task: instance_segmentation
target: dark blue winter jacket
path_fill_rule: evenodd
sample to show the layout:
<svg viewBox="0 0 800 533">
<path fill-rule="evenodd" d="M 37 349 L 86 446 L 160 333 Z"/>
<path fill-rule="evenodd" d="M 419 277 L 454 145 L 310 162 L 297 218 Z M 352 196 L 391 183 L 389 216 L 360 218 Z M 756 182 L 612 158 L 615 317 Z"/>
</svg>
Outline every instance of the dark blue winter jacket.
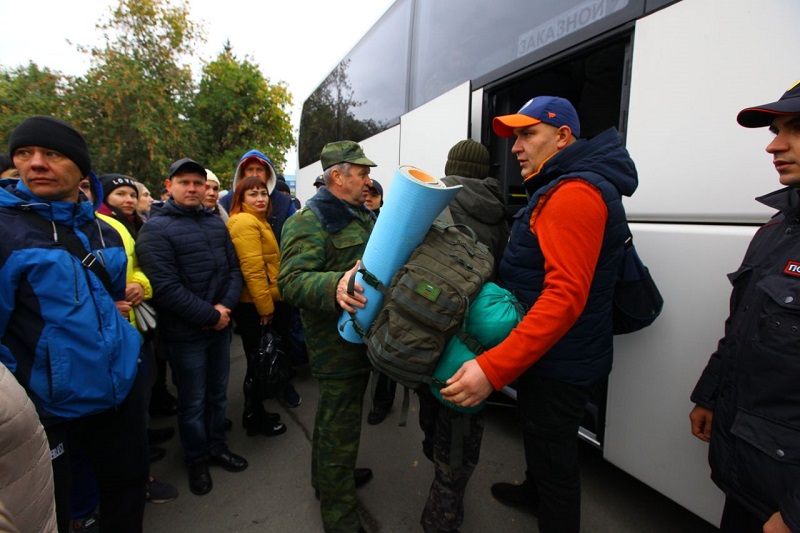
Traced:
<svg viewBox="0 0 800 533">
<path fill-rule="evenodd" d="M 512 292 L 521 302 L 530 307 L 536 302 L 544 287 L 545 271 L 545 259 L 536 236 L 530 230 L 531 215 L 541 199 L 561 181 L 568 178 L 580 178 L 594 185 L 600 192 L 608 210 L 603 242 L 585 308 L 570 330 L 538 361 L 527 372 L 532 375 L 547 377 L 582 386 L 590 385 L 606 377 L 611 369 L 613 352 L 612 305 L 613 291 L 619 272 L 627 231 L 626 218 L 620 195 L 630 196 L 636 189 L 638 181 L 635 165 L 621 143 L 621 138 L 612 128 L 589 140 L 582 139 L 562 150 L 545 163 L 540 173 L 524 182 L 530 197 L 528 205 L 516 214 L 509 241 L 499 267 L 498 284 Z"/>
<path fill-rule="evenodd" d="M 117 406 L 128 396 L 137 372 L 141 338 L 138 332 L 116 309 L 115 300 L 124 300 L 127 257 L 119 233 L 108 224 L 95 218 L 93 204 L 87 200 L 79 203 L 43 200 L 35 196 L 21 182 L 5 182 L 0 190 L 0 225 L 3 229 L 0 243 L 0 360 L 12 371 L 31 397 L 44 424 L 95 414 Z M 102 282 L 59 242 L 59 235 L 73 232 L 104 266 L 112 280 L 112 295 L 108 292 Z M 51 222 L 53 231 L 46 231 L 30 224 L 19 214 L 23 210 L 29 210 Z M 92 174 L 96 190 L 100 190 L 99 183 Z"/>
<path fill-rule="evenodd" d="M 180 206 L 171 198 L 156 212 L 151 212 L 151 216 L 141 230 L 136 245 L 136 252 L 142 269 L 152 284 L 154 296 L 152 301 L 158 310 L 159 331 L 171 339 L 187 341 L 199 338 L 213 331 L 209 329 L 219 321 L 220 314 L 213 306 L 219 303 L 232 310 L 238 302 L 242 286 L 242 277 L 234 246 L 224 222 L 209 210 L 203 208 L 193 209 Z"/>
</svg>

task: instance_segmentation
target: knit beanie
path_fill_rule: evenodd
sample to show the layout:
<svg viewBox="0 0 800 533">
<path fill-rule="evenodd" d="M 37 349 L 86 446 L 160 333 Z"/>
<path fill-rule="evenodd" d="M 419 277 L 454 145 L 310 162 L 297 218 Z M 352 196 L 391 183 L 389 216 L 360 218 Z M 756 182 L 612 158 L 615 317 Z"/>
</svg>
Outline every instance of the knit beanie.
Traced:
<svg viewBox="0 0 800 533">
<path fill-rule="evenodd" d="M 42 116 L 35 116 L 27 119 L 18 125 L 9 138 L 9 154 L 13 157 L 16 149 L 26 146 L 36 146 L 57 151 L 67 157 L 77 165 L 83 176 L 88 176 L 91 170 L 91 160 L 86 142 L 82 135 L 71 125 L 61 120 L 52 117 Z"/>
<path fill-rule="evenodd" d="M 137 193 L 137 198 L 139 189 L 137 187 L 137 183 L 135 179 L 121 174 L 106 174 L 99 177 L 99 179 L 103 190 L 103 202 L 108 204 L 107 200 L 111 192 L 120 187 L 124 186 L 128 186 L 134 189 Z"/>
<path fill-rule="evenodd" d="M 468 139 L 457 143 L 450 149 L 445 167 L 445 176 L 456 175 L 471 178 L 482 179 L 488 176 L 490 171 L 490 156 L 486 147 L 474 140 Z"/>
</svg>

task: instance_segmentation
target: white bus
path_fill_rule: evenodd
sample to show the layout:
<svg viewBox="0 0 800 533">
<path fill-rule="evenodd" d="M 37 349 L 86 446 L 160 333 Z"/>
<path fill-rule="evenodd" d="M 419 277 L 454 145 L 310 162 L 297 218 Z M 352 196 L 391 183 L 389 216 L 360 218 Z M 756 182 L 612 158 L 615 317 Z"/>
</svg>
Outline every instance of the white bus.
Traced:
<svg viewBox="0 0 800 533">
<path fill-rule="evenodd" d="M 501 181 L 510 214 L 526 202 L 516 159 L 510 154 L 511 140 L 496 137 L 490 128 L 493 116 L 512 113 L 534 95 L 550 94 L 568 97 L 579 111 L 584 136 L 589 137 L 614 125 L 620 130 L 639 171 L 638 191 L 624 202 L 638 248 L 665 297 L 664 313 L 650 328 L 615 339 L 614 369 L 587 416 L 581 435 L 601 448 L 607 460 L 711 523 L 718 524 L 723 497 L 709 479 L 706 445 L 689 434 L 690 393 L 723 331 L 730 289 L 726 274 L 737 269 L 752 234 L 772 214 L 752 198 L 780 187 L 764 149 L 771 135 L 765 129 L 747 130 L 736 125 L 736 113 L 744 107 L 775 100 L 798 76 L 800 1 L 784 0 L 397 0 L 305 102 L 299 132 L 297 194 L 305 200 L 314 193 L 312 182 L 321 172 L 318 155 L 325 142 L 346 139 L 359 141 L 378 166 L 372 173 L 390 197 L 392 176 L 399 165 L 413 165 L 441 177 L 449 148 L 463 138 L 474 138 L 489 147 L 493 163 L 492 175 Z"/>
</svg>

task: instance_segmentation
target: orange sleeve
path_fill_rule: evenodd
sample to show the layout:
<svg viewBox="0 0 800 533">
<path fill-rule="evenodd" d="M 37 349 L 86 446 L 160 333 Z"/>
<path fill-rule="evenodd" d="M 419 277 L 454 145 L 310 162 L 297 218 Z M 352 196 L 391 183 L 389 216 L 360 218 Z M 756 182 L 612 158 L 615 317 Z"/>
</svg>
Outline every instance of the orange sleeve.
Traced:
<svg viewBox="0 0 800 533">
<path fill-rule="evenodd" d="M 553 188 L 534 210 L 531 220 L 531 231 L 537 236 L 544 258 L 545 275 L 543 289 L 539 297 L 518 325 L 502 343 L 480 355 L 476 360 L 496 390 L 510 383 L 536 362 L 560 339 L 568 332 L 583 311 L 586 303 L 603 241 L 608 212 L 599 190 L 584 180 L 570 178 Z"/>
</svg>

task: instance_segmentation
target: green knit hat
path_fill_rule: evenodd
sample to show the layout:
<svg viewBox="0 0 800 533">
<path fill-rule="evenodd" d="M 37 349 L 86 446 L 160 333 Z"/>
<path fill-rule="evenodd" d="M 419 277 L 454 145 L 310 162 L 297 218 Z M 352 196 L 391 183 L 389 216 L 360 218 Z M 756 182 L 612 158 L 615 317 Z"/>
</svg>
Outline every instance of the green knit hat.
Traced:
<svg viewBox="0 0 800 533">
<path fill-rule="evenodd" d="M 457 143 L 450 149 L 445 167 L 445 176 L 456 175 L 471 178 L 482 179 L 488 176 L 490 171 L 490 156 L 486 147 L 474 140 L 468 139 Z"/>
</svg>

